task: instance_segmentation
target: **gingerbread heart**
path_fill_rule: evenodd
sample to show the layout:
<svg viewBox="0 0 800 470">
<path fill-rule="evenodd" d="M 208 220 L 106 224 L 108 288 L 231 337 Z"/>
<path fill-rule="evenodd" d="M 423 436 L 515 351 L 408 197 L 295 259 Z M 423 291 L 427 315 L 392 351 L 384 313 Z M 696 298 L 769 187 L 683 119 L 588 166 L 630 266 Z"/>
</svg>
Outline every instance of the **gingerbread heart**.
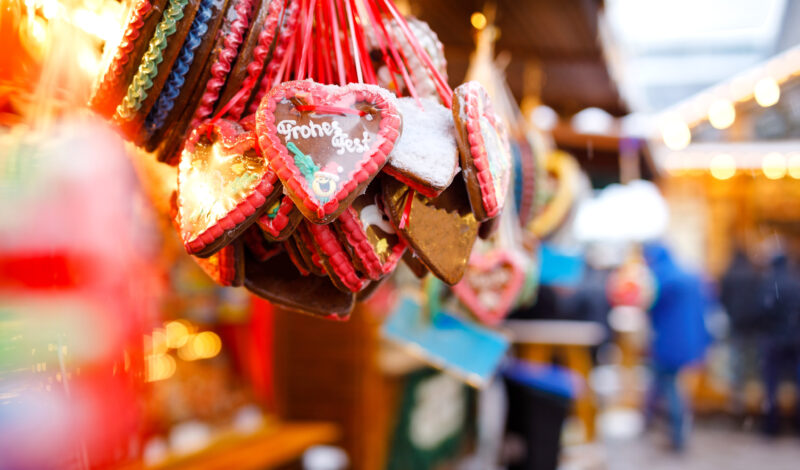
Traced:
<svg viewBox="0 0 800 470">
<path fill-rule="evenodd" d="M 392 223 L 420 261 L 440 279 L 450 285 L 457 283 L 462 277 L 474 243 L 477 237 L 478 224 L 469 206 L 464 182 L 456 178 L 447 190 L 435 198 L 427 198 L 415 193 L 403 184 L 387 176 L 382 181 L 384 205 Z"/>
<path fill-rule="evenodd" d="M 209 256 L 228 244 L 254 222 L 262 209 L 280 196 L 276 175 L 269 168 L 265 160 L 256 149 L 254 132 L 245 130 L 236 122 L 222 119 L 215 123 L 208 122 L 194 130 L 181 155 L 178 176 L 178 214 L 179 232 L 188 253 L 203 257 Z"/>
<path fill-rule="evenodd" d="M 260 146 L 270 165 L 284 184 L 285 191 L 307 219 L 318 224 L 329 223 L 338 217 L 383 167 L 401 131 L 402 121 L 393 95 L 379 86 L 354 84 L 344 86 L 320 85 L 309 80 L 285 82 L 271 90 L 258 107 L 256 115 L 256 127 Z"/>
<path fill-rule="evenodd" d="M 288 196 L 283 196 L 281 200 L 274 203 L 258 218 L 257 223 L 263 232 L 265 237 L 272 241 L 282 241 L 288 239 L 303 219 L 302 215 Z"/>
<path fill-rule="evenodd" d="M 311 236 L 316 251 L 325 270 L 333 283 L 339 288 L 353 292 L 358 292 L 365 288 L 369 281 L 360 275 L 353 264 L 350 255 L 338 237 L 336 232 L 330 225 L 319 225 L 306 222 L 302 225 Z"/>
<path fill-rule="evenodd" d="M 223 286 L 231 286 L 235 287 L 243 285 L 244 271 L 244 252 L 241 240 L 236 240 L 207 258 L 200 258 L 193 255 L 193 258 L 203 271 L 217 283 Z"/>
<path fill-rule="evenodd" d="M 506 251 L 494 251 L 483 255 L 476 253 L 471 257 L 464 278 L 452 288 L 455 294 L 464 305 L 482 322 L 489 325 L 495 325 L 501 322 L 510 311 L 523 285 L 524 277 L 523 270 Z"/>
<path fill-rule="evenodd" d="M 249 253 L 256 259 L 261 262 L 265 261 L 283 251 L 283 246 L 279 243 L 273 243 L 265 238 L 260 229 L 254 226 L 250 226 L 244 233 L 241 238 Z"/>
<path fill-rule="evenodd" d="M 248 258 L 245 264 L 245 272 L 244 285 L 251 292 L 289 310 L 335 320 L 347 320 L 355 305 L 355 294 L 347 292 L 343 292 L 336 288 L 327 277 L 312 276 L 304 276 L 297 272 L 286 253 L 282 253 L 262 263 Z"/>
<path fill-rule="evenodd" d="M 392 272 L 405 251 L 406 245 L 398 235 L 381 208 L 381 200 L 380 188 L 377 181 L 367 187 L 366 192 L 355 199 L 350 207 L 345 210 L 334 224 L 352 249 L 355 263 L 373 280 L 378 280 Z"/>
<path fill-rule="evenodd" d="M 301 223 L 297 228 L 291 239 L 296 251 L 303 263 L 311 273 L 320 276 L 327 276 L 327 273 L 315 246 L 313 239 L 307 228 Z M 345 287 L 341 289 L 347 290 Z"/>
<path fill-rule="evenodd" d="M 495 217 L 502 210 L 508 189 L 512 161 L 509 148 L 507 132 L 503 123 L 494 112 L 487 92 L 478 82 L 472 81 L 461 85 L 454 90 L 452 111 L 455 123 L 457 139 L 461 154 L 462 174 L 466 183 L 472 208 L 479 222 Z"/>
</svg>

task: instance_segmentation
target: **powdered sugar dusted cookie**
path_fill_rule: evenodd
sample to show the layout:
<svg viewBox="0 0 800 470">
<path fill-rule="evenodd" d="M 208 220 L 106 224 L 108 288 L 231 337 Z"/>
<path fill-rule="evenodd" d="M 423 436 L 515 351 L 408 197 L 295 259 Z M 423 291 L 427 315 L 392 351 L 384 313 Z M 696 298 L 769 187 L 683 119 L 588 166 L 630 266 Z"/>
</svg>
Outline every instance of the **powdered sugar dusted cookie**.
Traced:
<svg viewBox="0 0 800 470">
<path fill-rule="evenodd" d="M 448 187 L 459 170 L 459 160 L 453 120 L 451 111 L 432 98 L 421 99 L 422 109 L 413 98 L 399 98 L 398 109 L 403 117 L 403 132 L 394 146 L 384 171 L 390 174 L 410 187 L 426 196 L 433 197 L 439 194 Z"/>
<path fill-rule="evenodd" d="M 502 122 L 494 112 L 486 90 L 477 82 L 471 81 L 461 85 L 454 90 L 452 109 L 460 152 L 462 173 L 468 189 L 470 201 L 477 220 L 482 221 L 495 217 L 502 209 L 510 181 L 511 159 L 507 133 Z"/>
</svg>

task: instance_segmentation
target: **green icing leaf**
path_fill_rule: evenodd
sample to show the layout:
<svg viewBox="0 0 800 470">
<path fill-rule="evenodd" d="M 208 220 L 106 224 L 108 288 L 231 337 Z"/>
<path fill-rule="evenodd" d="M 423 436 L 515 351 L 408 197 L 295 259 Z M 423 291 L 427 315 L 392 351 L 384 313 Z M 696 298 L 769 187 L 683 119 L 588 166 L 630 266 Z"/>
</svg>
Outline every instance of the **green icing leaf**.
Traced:
<svg viewBox="0 0 800 470">
<path fill-rule="evenodd" d="M 287 149 L 291 151 L 294 155 L 294 160 L 295 164 L 304 176 L 309 185 L 313 182 L 315 173 L 319 171 L 320 167 L 307 155 L 300 151 L 292 141 L 286 144 Z"/>
</svg>

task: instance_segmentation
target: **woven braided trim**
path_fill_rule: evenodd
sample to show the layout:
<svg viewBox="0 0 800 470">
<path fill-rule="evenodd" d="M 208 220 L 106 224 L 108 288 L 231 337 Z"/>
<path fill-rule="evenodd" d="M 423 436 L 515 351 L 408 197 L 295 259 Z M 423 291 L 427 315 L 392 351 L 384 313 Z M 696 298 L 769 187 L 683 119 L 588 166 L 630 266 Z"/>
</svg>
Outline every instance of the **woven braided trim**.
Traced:
<svg viewBox="0 0 800 470">
<path fill-rule="evenodd" d="M 163 51 L 167 45 L 169 36 L 176 32 L 176 24 L 184 15 L 184 8 L 189 0 L 170 0 L 169 5 L 156 29 L 154 35 L 149 42 L 148 47 L 128 88 L 126 95 L 116 110 L 116 118 L 128 121 L 134 117 L 148 95 L 148 91 L 153 85 L 153 78 L 158 74 L 158 66 L 163 60 Z"/>
<path fill-rule="evenodd" d="M 200 6 L 180 53 L 160 94 L 158 99 L 146 119 L 145 129 L 149 135 L 163 126 L 185 82 L 185 77 L 193 63 L 195 50 L 200 46 L 208 29 L 208 23 L 213 13 L 212 6 L 215 0 L 203 0 Z"/>
</svg>

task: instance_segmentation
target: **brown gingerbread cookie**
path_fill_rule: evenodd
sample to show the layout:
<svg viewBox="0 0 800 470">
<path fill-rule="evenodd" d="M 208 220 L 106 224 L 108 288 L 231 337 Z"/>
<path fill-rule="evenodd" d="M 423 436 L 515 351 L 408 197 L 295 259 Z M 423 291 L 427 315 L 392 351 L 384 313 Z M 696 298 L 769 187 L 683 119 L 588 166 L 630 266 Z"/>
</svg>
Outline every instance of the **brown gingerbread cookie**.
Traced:
<svg viewBox="0 0 800 470">
<path fill-rule="evenodd" d="M 246 131 L 236 122 L 223 119 L 216 122 L 209 121 L 194 131 L 182 153 L 178 173 L 178 218 L 182 240 L 188 253 L 203 257 L 210 256 L 237 237 L 254 222 L 260 213 L 281 195 L 276 175 L 268 168 L 265 160 L 255 147 L 255 137 L 253 131 Z"/>
<path fill-rule="evenodd" d="M 115 48 L 105 51 L 104 56 L 102 70 L 94 87 L 89 104 L 90 108 L 105 118 L 111 118 L 116 108 L 121 101 L 132 78 L 137 69 L 163 13 L 168 0 L 137 0 L 131 5 L 126 22 L 125 30 L 119 43 Z"/>
<path fill-rule="evenodd" d="M 306 221 L 301 225 L 311 236 L 312 241 L 323 267 L 333 283 L 338 288 L 352 292 L 358 292 L 364 289 L 369 282 L 356 268 L 352 261 L 352 256 L 340 239 L 336 231 L 329 225 L 318 225 Z"/>
<path fill-rule="evenodd" d="M 396 99 L 386 90 L 374 85 L 351 84 L 346 86 L 321 85 L 309 80 L 285 82 L 272 89 L 262 101 L 256 114 L 256 125 L 260 145 L 271 166 L 284 184 L 284 189 L 304 216 L 313 223 L 322 224 L 335 220 L 364 189 L 384 165 L 401 130 L 402 122 L 395 104 Z"/>
<path fill-rule="evenodd" d="M 477 221 L 482 221 L 495 217 L 502 211 L 510 180 L 512 163 L 507 134 L 504 124 L 494 112 L 487 91 L 477 82 L 471 81 L 461 85 L 454 90 L 452 110 L 461 157 L 461 166 L 463 178 L 466 183 L 470 202 Z"/>
<path fill-rule="evenodd" d="M 206 116 L 210 115 L 216 102 L 217 95 L 224 84 L 231 69 L 231 65 L 238 52 L 241 41 L 248 26 L 254 0 L 228 0 L 222 24 L 219 28 L 210 53 L 201 70 L 195 86 L 187 96 L 185 103 L 177 102 L 175 108 L 180 112 L 168 128 L 161 130 L 150 137 L 145 147 L 149 150 L 157 148 L 157 158 L 161 161 L 171 162 L 178 156 L 185 139 L 191 131 L 190 125 L 196 118 L 198 109 L 202 107 L 201 115 Z"/>
<path fill-rule="evenodd" d="M 273 241 L 283 241 L 290 237 L 304 218 L 289 197 L 284 195 L 280 200 L 272 204 L 258 219 L 257 223 L 263 232 L 266 238 Z"/>
<path fill-rule="evenodd" d="M 243 285 L 244 277 L 244 253 L 243 244 L 240 240 L 236 240 L 207 258 L 202 258 L 195 256 L 192 257 L 205 273 L 209 275 L 215 282 L 223 286 L 237 287 Z"/>
<path fill-rule="evenodd" d="M 264 298 L 285 309 L 334 320 L 347 320 L 355 305 L 355 297 L 353 293 L 343 292 L 335 287 L 327 277 L 312 276 L 304 276 L 297 272 L 287 254 L 282 253 L 265 262 L 248 259 L 245 265 L 245 275 L 244 284 L 247 289 L 260 297 Z"/>
<path fill-rule="evenodd" d="M 179 55 L 174 64 L 157 100 L 146 117 L 144 127 L 136 136 L 135 142 L 150 151 L 154 150 L 163 135 L 174 123 L 184 110 L 215 43 L 215 39 L 223 20 L 228 2 L 227 0 L 202 0 L 196 16 Z"/>
<path fill-rule="evenodd" d="M 396 234 L 394 228 L 381 208 L 381 195 L 379 181 L 374 181 L 367 188 L 364 194 L 357 197 L 349 208 L 344 211 L 333 225 L 341 235 L 341 239 L 346 241 L 356 266 L 372 280 L 379 280 L 392 272 L 405 251 L 406 246 L 402 239 Z"/>
<path fill-rule="evenodd" d="M 250 90 L 235 103 L 231 106 L 226 115 L 233 119 L 238 119 L 244 111 L 251 95 L 256 88 L 258 79 L 261 75 L 266 64 L 270 61 L 281 20 L 285 10 L 285 2 L 281 0 L 261 0 L 257 8 L 249 29 L 243 40 L 239 53 L 228 77 L 214 112 L 218 112 L 245 86 L 249 86 Z"/>
<path fill-rule="evenodd" d="M 321 258 L 316 249 L 313 239 L 307 229 L 301 223 L 290 239 L 296 247 L 297 251 L 310 272 L 319 276 L 327 276 L 327 273 L 322 263 Z"/>
<path fill-rule="evenodd" d="M 446 191 L 436 198 L 427 198 L 411 190 L 405 185 L 390 177 L 385 177 L 382 182 L 383 186 L 383 196 L 386 212 L 392 223 L 420 261 L 440 279 L 450 285 L 457 283 L 463 275 L 474 243 L 477 237 L 478 225 L 470 207 L 465 185 L 457 177 Z"/>
<path fill-rule="evenodd" d="M 197 0 L 169 0 L 153 35 L 148 43 L 148 47 L 141 59 L 138 67 L 126 89 L 125 95 L 115 109 L 112 121 L 129 140 L 137 140 L 136 135 L 157 99 L 183 46 L 201 2 Z"/>
<path fill-rule="evenodd" d="M 242 234 L 241 238 L 248 252 L 257 260 L 263 262 L 283 251 L 283 245 L 280 243 L 274 243 L 266 239 L 258 227 L 252 225 Z"/>
</svg>

